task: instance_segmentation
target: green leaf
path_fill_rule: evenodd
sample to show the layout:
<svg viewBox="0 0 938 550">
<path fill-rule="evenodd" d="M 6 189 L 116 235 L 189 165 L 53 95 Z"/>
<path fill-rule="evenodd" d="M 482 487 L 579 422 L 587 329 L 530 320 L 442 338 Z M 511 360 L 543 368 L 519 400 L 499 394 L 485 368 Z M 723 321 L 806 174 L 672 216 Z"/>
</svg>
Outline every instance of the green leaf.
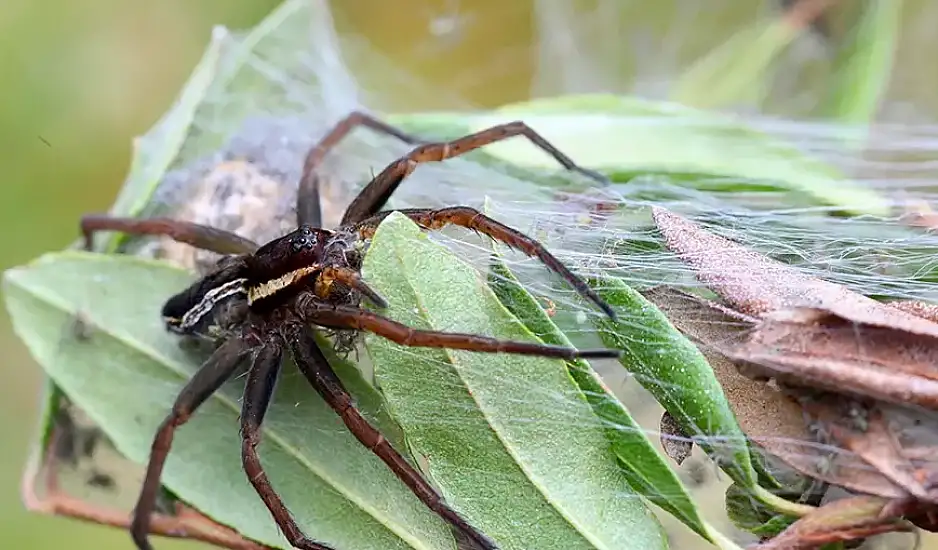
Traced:
<svg viewBox="0 0 938 550">
<path fill-rule="evenodd" d="M 689 185 L 703 185 L 709 177 L 743 180 L 745 184 L 769 183 L 809 197 L 817 204 L 829 205 L 857 214 L 886 215 L 891 211 L 887 198 L 850 180 L 834 167 L 803 153 L 791 144 L 748 126 L 740 119 L 670 103 L 607 95 L 582 95 L 543 99 L 505 106 L 492 113 L 429 113 L 409 115 L 410 124 L 469 126 L 473 131 L 521 118 L 578 164 L 602 171 L 621 181 L 637 174 L 665 174 L 681 178 Z M 486 153 L 523 167 L 556 170 L 557 162 L 522 138 L 514 138 L 485 147 Z"/>
<path fill-rule="evenodd" d="M 114 442 L 120 453 L 141 464 L 147 458 L 153 434 L 180 389 L 200 362 L 160 325 L 161 302 L 190 283 L 192 275 L 169 266 L 128 256 L 109 256 L 69 251 L 44 256 L 34 263 L 7 271 L 2 285 L 14 329 L 49 376 Z M 454 549 L 454 543 L 448 527 L 413 496 L 380 461 L 351 436 L 337 416 L 289 365 L 284 373 L 265 425 L 261 456 L 274 485 L 308 534 L 339 549 Z M 173 493 L 218 521 L 231 525 L 250 538 L 283 548 L 288 546 L 241 470 L 238 422 L 241 380 L 237 378 L 212 397 L 178 433 L 162 481 Z M 90 341 L 63 338 L 63 330 L 79 310 L 95 328 Z M 355 378 L 357 371 L 338 371 L 351 388 L 368 392 L 368 386 Z M 358 395 L 361 402 L 375 402 L 375 397 Z"/>
<path fill-rule="evenodd" d="M 775 59 L 781 55 L 799 33 L 798 29 L 781 17 L 757 22 L 738 32 L 700 59 L 680 76 L 675 85 L 670 99 L 679 103 L 700 108 L 715 108 L 745 104 L 758 106 L 762 103 L 767 83 L 767 72 Z"/>
<path fill-rule="evenodd" d="M 731 408 L 707 360 L 697 348 L 677 330 L 657 307 L 622 281 L 610 277 L 589 281 L 599 295 L 617 310 L 620 321 L 613 321 L 600 315 L 589 316 L 606 345 L 625 352 L 620 361 L 674 418 L 686 434 L 698 438 L 694 441 L 703 448 L 732 479 L 744 487 L 753 488 L 757 485 L 757 475 L 754 469 L 747 440 L 736 420 Z"/>
<path fill-rule="evenodd" d="M 605 423 L 607 436 L 632 488 L 675 517 L 706 539 L 715 542 L 709 532 L 709 527 L 699 513 L 691 497 L 674 471 L 654 448 L 642 429 L 631 416 L 623 404 L 613 395 L 586 360 L 568 361 L 568 370 L 598 417 Z M 491 273 L 489 283 L 499 300 L 533 333 L 546 343 L 571 347 L 571 342 L 559 329 L 530 293 L 520 283 L 515 275 L 497 255 L 493 254 L 490 265 Z"/>
<path fill-rule="evenodd" d="M 826 87 L 826 98 L 819 108 L 818 116 L 831 118 L 843 123 L 867 125 L 874 119 L 879 107 L 881 99 L 889 84 L 901 22 L 902 0 L 872 0 L 863 3 L 861 19 L 853 28 L 847 43 L 842 47 L 831 71 L 831 78 Z"/>
<path fill-rule="evenodd" d="M 568 373 L 564 361 L 525 356 L 407 348 L 370 334 L 365 343 L 374 364 L 376 380 L 394 417 L 405 431 L 411 447 L 446 498 L 505 550 L 599 548 L 603 549 L 664 548 L 667 543 L 655 516 L 631 490 L 609 446 L 603 426 Z M 411 327 L 488 335 L 512 340 L 538 341 L 536 337 L 503 307 L 476 271 L 445 248 L 433 242 L 409 219 L 398 212 L 387 217 L 378 229 L 365 260 L 363 272 L 366 281 L 387 298 L 391 306 L 384 314 Z"/>
<path fill-rule="evenodd" d="M 735 483 L 727 488 L 725 495 L 725 503 L 728 516 L 736 527 L 762 537 L 774 537 L 800 518 L 777 513 L 765 507 L 760 501 L 753 497 L 751 492 Z"/>
</svg>

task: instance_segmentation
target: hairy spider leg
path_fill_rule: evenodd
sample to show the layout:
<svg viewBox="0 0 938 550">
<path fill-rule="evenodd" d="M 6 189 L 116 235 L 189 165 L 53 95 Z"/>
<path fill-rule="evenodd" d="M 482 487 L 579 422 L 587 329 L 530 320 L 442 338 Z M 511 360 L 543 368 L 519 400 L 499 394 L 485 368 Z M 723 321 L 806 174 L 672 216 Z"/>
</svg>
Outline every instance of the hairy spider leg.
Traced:
<svg viewBox="0 0 938 550">
<path fill-rule="evenodd" d="M 85 239 L 85 249 L 93 250 L 93 235 L 101 231 L 120 231 L 128 234 L 162 236 L 167 236 L 178 242 L 185 243 L 201 249 L 220 254 L 252 254 L 258 247 L 257 243 L 231 232 L 203 225 L 167 218 L 136 218 L 114 217 L 106 215 L 86 215 L 81 218 L 80 227 Z"/>
<path fill-rule="evenodd" d="M 416 329 L 381 315 L 355 307 L 339 305 L 324 305 L 308 298 L 300 297 L 297 306 L 298 311 L 309 322 L 328 328 L 351 329 L 371 332 L 403 346 L 453 349 L 489 353 L 506 353 L 522 355 L 529 355 L 570 360 L 578 358 L 617 358 L 621 356 L 621 350 L 604 348 L 596 349 L 578 350 L 574 348 L 529 342 L 502 340 L 474 334 L 436 331 Z"/>
<path fill-rule="evenodd" d="M 378 133 L 392 136 L 408 144 L 417 144 L 423 140 L 408 134 L 364 112 L 354 111 L 334 125 L 330 131 L 306 154 L 298 191 L 297 204 L 298 225 L 308 224 L 314 227 L 322 227 L 322 217 L 317 169 L 326 155 L 346 136 L 357 127 L 362 126 L 369 128 Z"/>
<path fill-rule="evenodd" d="M 420 163 L 436 162 L 455 157 L 494 143 L 518 136 L 524 136 L 536 146 L 551 156 L 566 169 L 576 172 L 604 184 L 608 183 L 607 178 L 598 172 L 581 167 L 521 120 L 499 125 L 447 142 L 430 143 L 418 146 L 405 156 L 392 162 L 369 183 L 353 200 L 347 208 L 341 222 L 343 226 L 360 222 L 377 213 L 385 206 L 390 197 L 405 178 L 414 171 Z"/>
<path fill-rule="evenodd" d="M 485 535 L 473 527 L 461 516 L 444 502 L 442 498 L 417 470 L 364 418 L 356 407 L 351 396 L 334 372 L 315 341 L 310 329 L 305 329 L 303 333 L 291 346 L 296 364 L 308 381 L 332 409 L 339 415 L 350 432 L 368 449 L 381 459 L 389 468 L 413 493 L 425 505 L 478 544 L 481 550 L 494 550 L 498 547 Z"/>
<path fill-rule="evenodd" d="M 133 512 L 130 531 L 134 542 L 140 550 L 152 550 L 148 537 L 150 529 L 151 517 L 155 510 L 162 471 L 171 448 L 175 430 L 187 422 L 199 407 L 232 376 L 246 350 L 244 343 L 240 338 L 229 338 L 201 366 L 177 396 L 171 411 L 162 422 L 152 442 L 151 451 L 142 488 Z"/>
<path fill-rule="evenodd" d="M 607 303 L 584 281 L 574 273 L 537 241 L 512 228 L 497 221 L 470 207 L 460 206 L 440 209 L 404 209 L 395 211 L 402 213 L 424 228 L 430 230 L 437 230 L 449 225 L 460 226 L 483 234 L 542 262 L 546 267 L 559 275 L 581 295 L 591 301 L 609 317 L 615 321 L 616 314 L 612 307 Z M 358 223 L 356 227 L 362 238 L 371 238 L 382 220 L 393 211 L 386 211 Z"/>
<path fill-rule="evenodd" d="M 241 417 L 242 452 L 242 462 L 244 470 L 253 487 L 270 512 L 274 520 L 292 546 L 302 550 L 333 550 L 333 548 L 317 542 L 305 535 L 278 494 L 273 488 L 261 463 L 257 449 L 261 439 L 260 428 L 269 406 L 279 373 L 282 357 L 282 342 L 270 338 L 257 349 L 255 357 L 246 379 L 243 395 Z"/>
</svg>

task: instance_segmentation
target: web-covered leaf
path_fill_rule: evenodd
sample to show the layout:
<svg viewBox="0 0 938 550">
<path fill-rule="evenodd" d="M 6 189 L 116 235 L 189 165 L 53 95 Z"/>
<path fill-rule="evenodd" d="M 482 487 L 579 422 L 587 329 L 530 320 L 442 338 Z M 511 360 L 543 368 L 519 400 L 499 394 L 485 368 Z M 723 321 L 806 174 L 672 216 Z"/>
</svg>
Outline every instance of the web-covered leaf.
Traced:
<svg viewBox="0 0 938 550">
<path fill-rule="evenodd" d="M 711 537 L 709 527 L 686 489 L 662 455 L 656 451 L 642 429 L 629 413 L 627 409 L 609 389 L 587 361 L 575 360 L 568 363 L 568 370 L 598 417 L 604 422 L 608 438 L 629 483 L 635 490 L 673 515 L 703 537 L 715 542 Z M 545 343 L 568 346 L 573 345 L 553 322 L 531 294 L 527 292 L 506 264 L 494 252 L 491 262 L 490 285 L 502 303 Z M 631 316 L 632 310 L 617 313 L 623 316 Z"/>
<path fill-rule="evenodd" d="M 563 361 L 503 354 L 497 355 L 457 351 L 425 351 L 397 345 L 370 334 L 365 343 L 375 367 L 375 378 L 393 414 L 408 435 L 410 447 L 442 490 L 445 497 L 506 549 L 527 549 L 534 540 L 541 548 L 662 548 L 666 546 L 656 520 L 640 499 L 635 498 L 608 445 L 602 424 L 568 374 Z M 389 216 L 378 230 L 365 261 L 364 276 L 392 304 L 386 314 L 412 327 L 492 336 L 509 340 L 538 341 L 536 337 L 502 306 L 474 271 L 444 248 L 429 241 L 419 227 L 401 214 Z"/>
<path fill-rule="evenodd" d="M 154 432 L 183 385 L 200 363 L 200 356 L 187 353 L 162 325 L 158 313 L 164 299 L 190 282 L 193 276 L 179 269 L 127 256 L 107 256 L 76 252 L 46 255 L 32 264 L 6 273 L 3 290 L 16 332 L 59 387 L 107 434 L 119 451 L 137 462 L 146 462 Z M 271 478 L 296 517 L 313 536 L 341 548 L 453 548 L 453 539 L 446 526 L 409 492 L 378 459 L 356 441 L 335 414 L 291 367 L 284 375 L 273 406 L 265 421 L 262 456 Z M 177 436 L 162 480 L 174 494 L 222 523 L 234 526 L 247 537 L 280 547 L 288 547 L 241 470 L 238 425 L 241 385 L 235 379 L 207 402 Z M 87 302 L 96 305 L 84 314 L 96 328 L 90 340 L 61 342 L 62 329 Z M 355 380 L 360 374 L 355 369 L 338 373 L 361 393 L 371 388 Z M 362 403 L 375 401 L 363 395 Z"/>
</svg>

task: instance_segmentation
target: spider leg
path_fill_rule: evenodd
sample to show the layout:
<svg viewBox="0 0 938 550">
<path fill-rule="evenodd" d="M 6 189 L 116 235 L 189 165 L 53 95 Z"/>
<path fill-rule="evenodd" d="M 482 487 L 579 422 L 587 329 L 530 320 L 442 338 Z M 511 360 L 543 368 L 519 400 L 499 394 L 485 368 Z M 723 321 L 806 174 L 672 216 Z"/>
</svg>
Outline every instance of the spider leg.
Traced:
<svg viewBox="0 0 938 550">
<path fill-rule="evenodd" d="M 460 206 L 440 209 L 406 209 L 398 210 L 419 225 L 429 230 L 437 230 L 449 225 L 457 225 L 483 234 L 531 257 L 537 258 L 547 267 L 559 275 L 581 295 L 592 302 L 612 319 L 616 320 L 616 313 L 588 284 L 575 274 L 536 240 L 469 207 Z M 357 226 L 360 236 L 365 239 L 371 238 L 380 223 L 392 211 L 386 211 L 360 222 Z"/>
<path fill-rule="evenodd" d="M 292 344 L 293 353 L 297 366 L 313 387 L 341 418 L 351 433 L 366 447 L 382 460 L 389 468 L 414 494 L 419 500 L 458 530 L 477 543 L 482 550 L 496 550 L 496 546 L 488 537 L 474 528 L 461 516 L 446 504 L 438 493 L 425 479 L 361 414 L 354 404 L 352 397 L 331 368 L 309 331 L 304 331 L 303 335 Z"/>
<path fill-rule="evenodd" d="M 419 146 L 403 157 L 391 163 L 368 184 L 355 198 L 347 208 L 340 225 L 354 224 L 374 215 L 384 207 L 390 197 L 404 179 L 415 170 L 420 163 L 439 161 L 458 156 L 491 144 L 517 136 L 524 136 L 536 146 L 551 156 L 566 169 L 576 172 L 604 184 L 609 182 L 601 173 L 578 166 L 571 159 L 521 120 L 495 126 L 449 142 L 430 143 Z"/>
<path fill-rule="evenodd" d="M 354 129 L 360 126 L 367 127 L 378 133 L 389 135 L 397 138 L 409 144 L 418 144 L 421 140 L 402 131 L 364 112 L 354 111 L 337 123 L 308 153 L 305 159 L 303 170 L 299 186 L 297 202 L 298 225 L 306 224 L 316 227 L 322 227 L 322 219 L 317 169 L 327 154 Z"/>
<path fill-rule="evenodd" d="M 80 227 L 84 237 L 86 250 L 92 250 L 94 233 L 101 231 L 120 231 L 126 233 L 140 235 L 167 236 L 178 242 L 189 244 L 201 249 L 222 254 L 244 254 L 253 252 L 259 247 L 256 243 L 234 233 L 203 225 L 167 218 L 135 218 L 113 217 L 106 215 L 87 215 L 82 217 Z"/>
<path fill-rule="evenodd" d="M 224 342 L 198 370 L 178 395 L 171 411 L 162 422 L 153 440 L 145 477 L 133 514 L 130 530 L 132 538 L 140 550 L 152 550 L 148 537 L 151 519 L 155 509 L 162 470 L 170 450 L 175 430 L 189 420 L 191 416 L 205 400 L 221 387 L 224 382 L 231 376 L 240 363 L 240 359 L 245 351 L 244 342 L 238 338 L 230 338 Z"/>
<path fill-rule="evenodd" d="M 346 267 L 339 267 L 332 266 L 324 268 L 319 277 L 319 281 L 331 284 L 331 281 L 338 281 L 358 291 L 365 296 L 376 306 L 382 309 L 388 307 L 387 301 L 378 292 L 374 290 L 364 282 L 359 272 Z"/>
<path fill-rule="evenodd" d="M 503 340 L 472 334 L 415 329 L 384 316 L 360 308 L 338 305 L 322 305 L 311 299 L 300 297 L 297 304 L 300 312 L 309 322 L 329 328 L 348 329 L 371 332 L 403 346 L 454 349 L 490 353 L 506 353 L 566 359 L 587 358 L 619 358 L 622 351 L 614 349 L 600 349 L 578 350 L 574 348 L 535 343 Z"/>
<path fill-rule="evenodd" d="M 305 535 L 280 497 L 273 488 L 260 461 L 257 449 L 261 439 L 260 427 L 269 406 L 280 369 L 282 354 L 282 348 L 279 342 L 268 341 L 258 349 L 252 365 L 248 373 L 243 395 L 241 417 L 242 453 L 242 462 L 246 475 L 259 496 L 266 506 L 284 535 L 293 547 L 303 550 L 334 550 L 330 547 L 316 542 Z"/>
</svg>

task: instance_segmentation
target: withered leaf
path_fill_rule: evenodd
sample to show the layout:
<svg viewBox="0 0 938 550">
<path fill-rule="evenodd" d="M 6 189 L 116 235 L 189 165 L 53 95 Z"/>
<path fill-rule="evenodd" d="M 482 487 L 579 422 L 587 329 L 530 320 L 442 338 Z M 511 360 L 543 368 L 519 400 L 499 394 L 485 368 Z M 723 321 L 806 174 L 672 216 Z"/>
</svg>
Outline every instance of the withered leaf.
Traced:
<svg viewBox="0 0 938 550">
<path fill-rule="evenodd" d="M 903 498 L 907 493 L 883 475 L 875 470 L 851 453 L 846 453 L 837 448 L 811 441 L 769 437 L 753 439 L 762 447 L 802 474 L 857 492 L 889 498 Z"/>
<path fill-rule="evenodd" d="M 828 504 L 801 518 L 777 536 L 768 541 L 750 547 L 751 550 L 787 550 L 812 549 L 828 543 L 857 540 L 879 534 L 900 531 L 907 531 L 912 528 L 908 523 L 894 517 L 882 516 L 881 513 L 889 502 L 883 498 L 866 496 L 842 499 Z"/>
<path fill-rule="evenodd" d="M 788 315 L 770 314 L 753 329 L 748 340 L 740 346 L 722 348 L 723 353 L 734 360 L 769 369 L 774 375 L 793 384 L 820 387 L 835 391 L 870 397 L 898 404 L 914 405 L 938 411 L 938 369 L 938 340 L 888 328 L 858 325 L 824 311 L 811 308 L 799 308 L 778 313 Z M 814 313 L 814 323 L 806 322 L 806 315 L 789 315 L 796 313 Z"/>
<path fill-rule="evenodd" d="M 894 416 L 884 417 L 879 411 L 887 402 L 906 407 L 910 405 L 938 412 L 938 323 L 938 306 L 920 303 L 883 304 L 841 286 L 808 275 L 706 231 L 698 225 L 662 208 L 653 208 L 653 217 L 669 248 L 693 268 L 699 280 L 717 293 L 732 310 L 725 312 L 723 304 L 709 307 L 736 322 L 736 327 L 712 321 L 704 341 L 732 361 L 742 371 L 776 379 L 791 394 L 801 396 L 828 390 L 814 401 L 801 399 L 825 434 L 844 449 L 799 438 L 785 439 L 772 435 L 749 434 L 752 439 L 802 473 L 857 491 L 889 498 L 912 498 L 924 505 L 938 498 L 933 487 L 937 469 L 922 453 L 932 444 L 914 436 L 901 442 Z M 855 401 L 842 397 L 847 393 L 871 403 L 863 415 L 855 416 L 842 405 Z M 917 418 L 932 427 L 935 422 L 919 408 Z M 917 461 L 903 447 L 915 447 Z"/>
<path fill-rule="evenodd" d="M 927 486 L 928 476 L 919 475 L 911 461 L 902 455 L 899 443 L 894 434 L 886 424 L 885 416 L 877 404 L 867 404 L 842 399 L 838 401 L 829 399 L 824 401 L 807 402 L 805 406 L 807 410 L 821 421 L 833 437 L 849 451 L 854 453 L 883 476 L 919 500 L 938 504 L 938 493 Z"/>
<path fill-rule="evenodd" d="M 938 325 L 917 316 L 883 304 L 839 285 L 809 276 L 792 267 L 773 261 L 736 243 L 710 233 L 698 225 L 661 207 L 653 207 L 653 219 L 665 238 L 667 246 L 694 269 L 698 278 L 740 312 L 760 318 L 770 312 L 802 308 L 812 308 L 830 313 L 852 322 L 898 330 L 925 336 L 938 337 Z"/>
<path fill-rule="evenodd" d="M 899 301 L 888 302 L 888 306 L 922 318 L 934 322 L 938 323 L 938 305 L 921 301 L 911 300 L 901 300 Z"/>
<path fill-rule="evenodd" d="M 841 286 L 809 276 L 794 268 L 775 262 L 726 239 L 713 235 L 696 224 L 664 209 L 654 207 L 653 216 L 670 249 L 695 269 L 697 277 L 732 306 L 744 314 L 760 318 L 744 344 L 722 346 L 721 351 L 736 362 L 768 369 L 770 373 L 795 384 L 814 386 L 938 410 L 938 324 L 898 308 L 883 304 Z"/>
</svg>

